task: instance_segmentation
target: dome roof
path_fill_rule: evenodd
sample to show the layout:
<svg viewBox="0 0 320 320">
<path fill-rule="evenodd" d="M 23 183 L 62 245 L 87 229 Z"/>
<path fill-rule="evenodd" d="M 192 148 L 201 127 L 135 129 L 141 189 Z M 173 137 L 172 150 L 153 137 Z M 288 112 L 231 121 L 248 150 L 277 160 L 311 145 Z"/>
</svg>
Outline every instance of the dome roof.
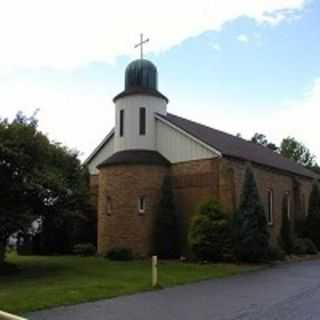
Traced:
<svg viewBox="0 0 320 320">
<path fill-rule="evenodd" d="M 117 99 L 130 95 L 134 95 L 138 94 L 149 95 L 159 97 L 167 101 L 168 103 L 168 98 L 158 91 L 158 74 L 156 66 L 151 62 L 145 59 L 138 59 L 131 62 L 127 67 L 125 71 L 125 89 L 113 99 L 114 103 Z"/>
<path fill-rule="evenodd" d="M 151 62 L 147 60 L 143 59 L 139 59 L 130 63 L 127 67 L 125 73 L 125 90 L 129 90 L 133 88 L 140 88 L 148 89 L 157 90 L 157 69 L 155 65 Z"/>
</svg>

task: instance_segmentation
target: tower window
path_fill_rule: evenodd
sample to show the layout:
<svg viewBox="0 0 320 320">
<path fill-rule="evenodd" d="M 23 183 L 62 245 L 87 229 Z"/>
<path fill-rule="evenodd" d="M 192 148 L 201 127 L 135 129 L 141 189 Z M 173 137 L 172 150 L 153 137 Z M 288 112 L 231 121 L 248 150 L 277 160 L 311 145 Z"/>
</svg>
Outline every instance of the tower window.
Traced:
<svg viewBox="0 0 320 320">
<path fill-rule="evenodd" d="M 267 197 L 268 195 L 268 200 L 267 217 L 267 221 L 269 225 L 272 225 L 273 221 L 273 192 L 272 190 L 268 190 Z"/>
<path fill-rule="evenodd" d="M 139 197 L 138 204 L 138 209 L 139 213 L 144 213 L 145 211 L 145 197 L 143 196 L 141 197 Z"/>
<path fill-rule="evenodd" d="M 146 109 L 142 107 L 142 108 L 139 109 L 139 134 L 141 135 L 145 135 L 146 131 Z"/>
<path fill-rule="evenodd" d="M 119 133 L 120 137 L 122 137 L 124 133 L 124 110 L 120 110 L 120 126 L 119 130 L 120 129 Z"/>
</svg>

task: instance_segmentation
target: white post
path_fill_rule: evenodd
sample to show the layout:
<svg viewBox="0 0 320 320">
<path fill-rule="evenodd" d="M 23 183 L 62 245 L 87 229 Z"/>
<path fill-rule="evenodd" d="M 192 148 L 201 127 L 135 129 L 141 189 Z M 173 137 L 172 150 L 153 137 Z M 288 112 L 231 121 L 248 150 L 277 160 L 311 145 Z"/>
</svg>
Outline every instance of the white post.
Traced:
<svg viewBox="0 0 320 320">
<path fill-rule="evenodd" d="M 157 263 L 157 256 L 152 256 L 152 287 L 156 287 L 158 284 L 158 280 Z"/>
</svg>

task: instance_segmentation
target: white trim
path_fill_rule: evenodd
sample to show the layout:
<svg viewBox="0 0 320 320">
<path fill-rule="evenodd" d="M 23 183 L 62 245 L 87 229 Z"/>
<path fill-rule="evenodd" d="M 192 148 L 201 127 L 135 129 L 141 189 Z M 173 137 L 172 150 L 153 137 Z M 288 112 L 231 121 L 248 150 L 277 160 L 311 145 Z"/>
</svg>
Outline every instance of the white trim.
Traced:
<svg viewBox="0 0 320 320">
<path fill-rule="evenodd" d="M 210 151 L 216 154 L 218 156 L 216 157 L 222 158 L 222 153 L 216 149 L 207 144 L 201 140 L 195 137 L 179 127 L 173 124 L 169 121 L 165 119 L 158 115 L 154 115 L 156 119 L 161 121 L 167 125 L 181 133 L 187 137 L 191 139 L 195 142 L 199 144 Z"/>
<path fill-rule="evenodd" d="M 102 141 L 93 151 L 86 159 L 83 163 L 84 166 L 87 166 L 95 157 L 104 145 L 108 142 L 115 132 L 115 131 L 114 127 Z"/>
</svg>

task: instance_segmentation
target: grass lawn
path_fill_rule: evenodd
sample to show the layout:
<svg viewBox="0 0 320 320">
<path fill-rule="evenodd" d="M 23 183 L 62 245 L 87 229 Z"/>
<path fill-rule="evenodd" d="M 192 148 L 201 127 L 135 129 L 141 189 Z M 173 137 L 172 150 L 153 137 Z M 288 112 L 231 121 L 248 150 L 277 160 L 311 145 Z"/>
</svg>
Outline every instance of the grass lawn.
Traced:
<svg viewBox="0 0 320 320">
<path fill-rule="evenodd" d="M 62 256 L 56 257 L 47 257 L 29 256 L 23 257 L 10 254 L 7 261 L 15 264 L 19 267 L 17 273 L 5 276 L 0 276 L 0 310 L 18 314 L 60 305 L 73 304 L 139 292 L 151 289 L 151 261 L 113 262 L 103 258 L 91 257 Z M 219 278 L 259 269 L 255 266 L 227 264 L 207 264 L 203 265 L 191 263 L 184 263 L 176 261 L 159 262 L 158 268 L 160 285 L 166 287 L 213 278 Z"/>
</svg>

